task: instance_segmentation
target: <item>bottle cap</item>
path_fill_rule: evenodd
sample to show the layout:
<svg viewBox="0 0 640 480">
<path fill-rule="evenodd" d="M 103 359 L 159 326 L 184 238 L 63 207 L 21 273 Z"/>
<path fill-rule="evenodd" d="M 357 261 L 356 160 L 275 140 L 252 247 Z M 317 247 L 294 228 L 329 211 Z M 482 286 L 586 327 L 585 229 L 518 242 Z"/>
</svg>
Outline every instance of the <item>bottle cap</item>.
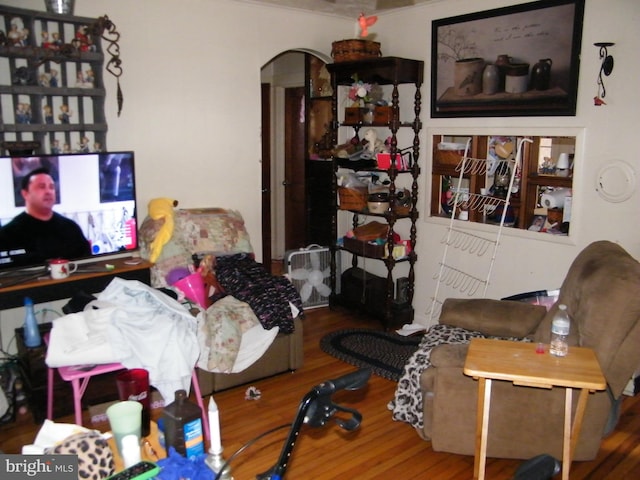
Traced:
<svg viewBox="0 0 640 480">
<path fill-rule="evenodd" d="M 29 297 L 25 297 L 24 300 L 24 305 L 33 305 L 33 300 Z"/>
</svg>

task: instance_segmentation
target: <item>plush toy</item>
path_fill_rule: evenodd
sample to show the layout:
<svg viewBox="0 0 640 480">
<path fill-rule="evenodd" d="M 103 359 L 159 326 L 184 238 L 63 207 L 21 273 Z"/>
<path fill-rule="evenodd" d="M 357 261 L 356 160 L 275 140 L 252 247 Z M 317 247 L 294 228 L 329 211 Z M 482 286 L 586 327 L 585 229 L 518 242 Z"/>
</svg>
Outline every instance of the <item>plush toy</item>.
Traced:
<svg viewBox="0 0 640 480">
<path fill-rule="evenodd" d="M 368 129 L 364 135 L 364 139 L 367 143 L 366 148 L 370 153 L 372 155 L 383 152 L 385 151 L 385 147 L 383 142 L 378 139 L 376 131 L 372 129 Z"/>
<path fill-rule="evenodd" d="M 150 200 L 148 206 L 149 216 L 154 220 L 164 220 L 163 224 L 156 235 L 150 246 L 151 251 L 149 261 L 153 263 L 157 260 L 160 255 L 165 244 L 172 238 L 174 227 L 174 207 L 178 206 L 178 201 L 170 198 L 163 197 Z"/>
</svg>

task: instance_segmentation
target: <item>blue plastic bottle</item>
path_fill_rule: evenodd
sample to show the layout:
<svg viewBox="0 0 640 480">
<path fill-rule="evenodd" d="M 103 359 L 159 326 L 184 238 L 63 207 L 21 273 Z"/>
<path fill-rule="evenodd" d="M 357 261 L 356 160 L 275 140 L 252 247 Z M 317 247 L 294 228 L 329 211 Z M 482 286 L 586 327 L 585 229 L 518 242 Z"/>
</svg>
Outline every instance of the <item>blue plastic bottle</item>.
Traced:
<svg viewBox="0 0 640 480">
<path fill-rule="evenodd" d="M 34 311 L 33 300 L 26 296 L 24 302 L 25 310 L 24 333 L 24 342 L 27 347 L 32 348 L 40 346 L 42 341 Z"/>
</svg>

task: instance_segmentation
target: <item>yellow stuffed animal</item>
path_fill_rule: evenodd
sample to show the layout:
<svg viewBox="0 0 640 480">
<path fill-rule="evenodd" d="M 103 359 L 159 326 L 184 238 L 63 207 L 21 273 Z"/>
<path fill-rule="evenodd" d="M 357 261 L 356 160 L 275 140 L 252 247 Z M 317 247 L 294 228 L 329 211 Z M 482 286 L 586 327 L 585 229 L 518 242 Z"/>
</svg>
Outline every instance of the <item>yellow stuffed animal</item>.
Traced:
<svg viewBox="0 0 640 480">
<path fill-rule="evenodd" d="M 174 227 L 174 207 L 178 206 L 178 201 L 173 199 L 163 197 L 150 200 L 148 207 L 149 216 L 154 220 L 164 220 L 163 224 L 156 235 L 150 246 L 151 251 L 149 260 L 154 264 L 160 255 L 165 244 L 172 238 Z"/>
</svg>

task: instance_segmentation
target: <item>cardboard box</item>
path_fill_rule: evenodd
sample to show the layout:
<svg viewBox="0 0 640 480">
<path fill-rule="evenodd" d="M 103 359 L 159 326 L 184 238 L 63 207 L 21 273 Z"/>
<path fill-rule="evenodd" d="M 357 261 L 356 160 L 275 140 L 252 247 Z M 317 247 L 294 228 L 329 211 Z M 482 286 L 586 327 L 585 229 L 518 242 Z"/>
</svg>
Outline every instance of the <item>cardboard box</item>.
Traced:
<svg viewBox="0 0 640 480">
<path fill-rule="evenodd" d="M 95 405 L 89 405 L 89 412 L 92 425 L 108 422 L 108 418 L 106 415 L 106 411 L 108 407 L 118 402 L 120 400 L 116 400 L 107 402 Z M 150 405 L 152 412 L 152 418 L 154 417 L 154 413 L 161 414 L 161 410 L 164 408 L 165 404 L 164 400 L 157 390 L 152 390 L 150 393 Z"/>
</svg>

